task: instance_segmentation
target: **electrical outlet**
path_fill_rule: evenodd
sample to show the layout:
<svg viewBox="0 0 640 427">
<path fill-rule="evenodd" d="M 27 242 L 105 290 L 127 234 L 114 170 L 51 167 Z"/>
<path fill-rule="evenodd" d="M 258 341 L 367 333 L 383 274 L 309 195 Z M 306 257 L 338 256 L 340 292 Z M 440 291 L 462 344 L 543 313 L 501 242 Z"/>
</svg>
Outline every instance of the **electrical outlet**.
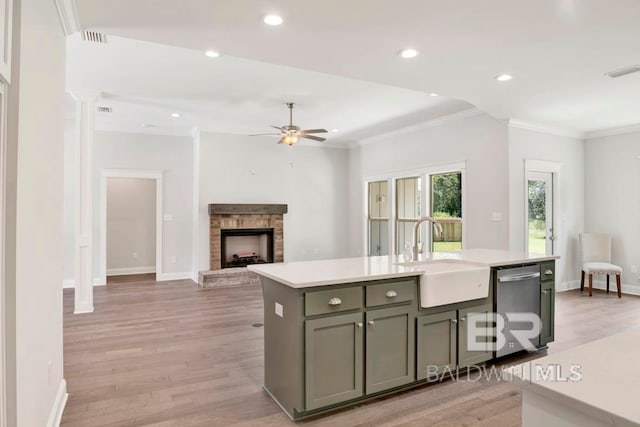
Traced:
<svg viewBox="0 0 640 427">
<path fill-rule="evenodd" d="M 637 272 L 637 267 L 636 265 L 632 265 L 631 268 L 631 273 L 637 274 L 638 270 Z"/>
<path fill-rule="evenodd" d="M 137 252 L 133 252 L 132 254 L 132 258 L 134 259 L 138 259 L 138 254 Z"/>
<path fill-rule="evenodd" d="M 171 257 L 171 263 L 174 263 L 175 264 L 177 260 L 177 258 L 175 255 Z"/>
</svg>

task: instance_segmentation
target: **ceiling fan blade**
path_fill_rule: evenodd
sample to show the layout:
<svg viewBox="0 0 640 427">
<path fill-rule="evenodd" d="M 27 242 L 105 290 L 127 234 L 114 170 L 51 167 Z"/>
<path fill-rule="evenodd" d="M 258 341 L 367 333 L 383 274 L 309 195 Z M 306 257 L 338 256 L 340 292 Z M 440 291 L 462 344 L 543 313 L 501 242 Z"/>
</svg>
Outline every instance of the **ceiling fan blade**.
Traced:
<svg viewBox="0 0 640 427">
<path fill-rule="evenodd" d="M 305 130 L 299 131 L 303 134 L 320 133 L 327 133 L 328 131 L 324 129 L 313 129 L 309 130 Z"/>
<path fill-rule="evenodd" d="M 323 138 L 315 136 L 309 135 L 304 135 L 304 134 L 300 136 L 303 138 L 309 139 L 320 142 L 326 141 L 326 138 Z"/>
<path fill-rule="evenodd" d="M 247 136 L 274 136 L 281 135 L 278 133 L 263 133 L 261 134 L 252 134 Z"/>
<path fill-rule="evenodd" d="M 282 131 L 284 130 L 280 127 L 271 125 L 273 126 L 270 127 L 277 129 L 281 131 Z"/>
</svg>

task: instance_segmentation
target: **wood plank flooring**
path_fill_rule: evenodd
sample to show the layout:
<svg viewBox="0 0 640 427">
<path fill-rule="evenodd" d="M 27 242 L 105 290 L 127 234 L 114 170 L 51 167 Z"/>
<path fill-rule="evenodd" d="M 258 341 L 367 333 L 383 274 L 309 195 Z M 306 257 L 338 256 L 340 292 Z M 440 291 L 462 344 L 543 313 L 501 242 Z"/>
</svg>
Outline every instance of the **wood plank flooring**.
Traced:
<svg viewBox="0 0 640 427">
<path fill-rule="evenodd" d="M 152 275 L 109 280 L 108 286 L 95 288 L 94 314 L 73 315 L 73 289 L 64 290 L 64 342 L 65 374 L 68 384 L 69 398 L 62 422 L 64 427 L 133 426 L 295 426 L 263 391 L 263 329 L 251 325 L 262 322 L 261 289 L 257 286 L 202 290 L 190 281 L 155 282 Z M 461 426 L 520 426 L 520 394 L 516 386 L 494 380 L 464 381 L 450 381 L 423 387 L 307 421 L 299 422 L 299 426 Z M 557 295 L 556 342 L 551 344 L 549 352 L 558 351 L 640 325 L 640 298 L 626 295 L 619 300 L 614 293 L 594 292 L 592 299 L 572 290 Z"/>
</svg>

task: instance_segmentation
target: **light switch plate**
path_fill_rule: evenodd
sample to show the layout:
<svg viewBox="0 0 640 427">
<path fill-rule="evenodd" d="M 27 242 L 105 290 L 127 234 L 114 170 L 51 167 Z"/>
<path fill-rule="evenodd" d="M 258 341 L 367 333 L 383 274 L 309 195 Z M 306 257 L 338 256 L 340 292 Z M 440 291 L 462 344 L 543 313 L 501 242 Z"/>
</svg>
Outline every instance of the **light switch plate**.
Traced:
<svg viewBox="0 0 640 427">
<path fill-rule="evenodd" d="M 491 221 L 494 222 L 502 222 L 503 220 L 503 216 L 502 212 L 493 212 L 491 216 Z"/>
<path fill-rule="evenodd" d="M 275 314 L 280 317 L 283 317 L 283 305 L 277 302 L 275 302 Z"/>
</svg>

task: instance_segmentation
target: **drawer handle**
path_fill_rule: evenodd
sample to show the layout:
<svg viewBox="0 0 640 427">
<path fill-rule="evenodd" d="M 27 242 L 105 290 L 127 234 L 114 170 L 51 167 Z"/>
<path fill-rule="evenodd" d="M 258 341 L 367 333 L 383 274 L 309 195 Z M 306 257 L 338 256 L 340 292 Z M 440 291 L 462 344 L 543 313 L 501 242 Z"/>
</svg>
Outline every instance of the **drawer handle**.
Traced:
<svg viewBox="0 0 640 427">
<path fill-rule="evenodd" d="M 553 275 L 553 271 L 549 269 L 550 270 L 546 270 L 544 274 L 547 275 Z"/>
<path fill-rule="evenodd" d="M 369 322 L 368 320 L 368 324 L 372 326 L 375 324 L 374 320 L 370 320 Z"/>
<path fill-rule="evenodd" d="M 342 304 L 342 300 L 340 298 L 334 297 L 335 298 L 331 298 L 328 303 L 331 306 L 337 306 L 341 304 Z"/>
<path fill-rule="evenodd" d="M 359 328 L 362 328 L 363 327 L 363 323 L 361 322 L 356 322 L 356 326 Z"/>
<path fill-rule="evenodd" d="M 387 291 L 386 294 L 385 294 L 387 298 L 393 298 L 397 297 L 397 292 L 394 290 L 391 290 Z"/>
</svg>

